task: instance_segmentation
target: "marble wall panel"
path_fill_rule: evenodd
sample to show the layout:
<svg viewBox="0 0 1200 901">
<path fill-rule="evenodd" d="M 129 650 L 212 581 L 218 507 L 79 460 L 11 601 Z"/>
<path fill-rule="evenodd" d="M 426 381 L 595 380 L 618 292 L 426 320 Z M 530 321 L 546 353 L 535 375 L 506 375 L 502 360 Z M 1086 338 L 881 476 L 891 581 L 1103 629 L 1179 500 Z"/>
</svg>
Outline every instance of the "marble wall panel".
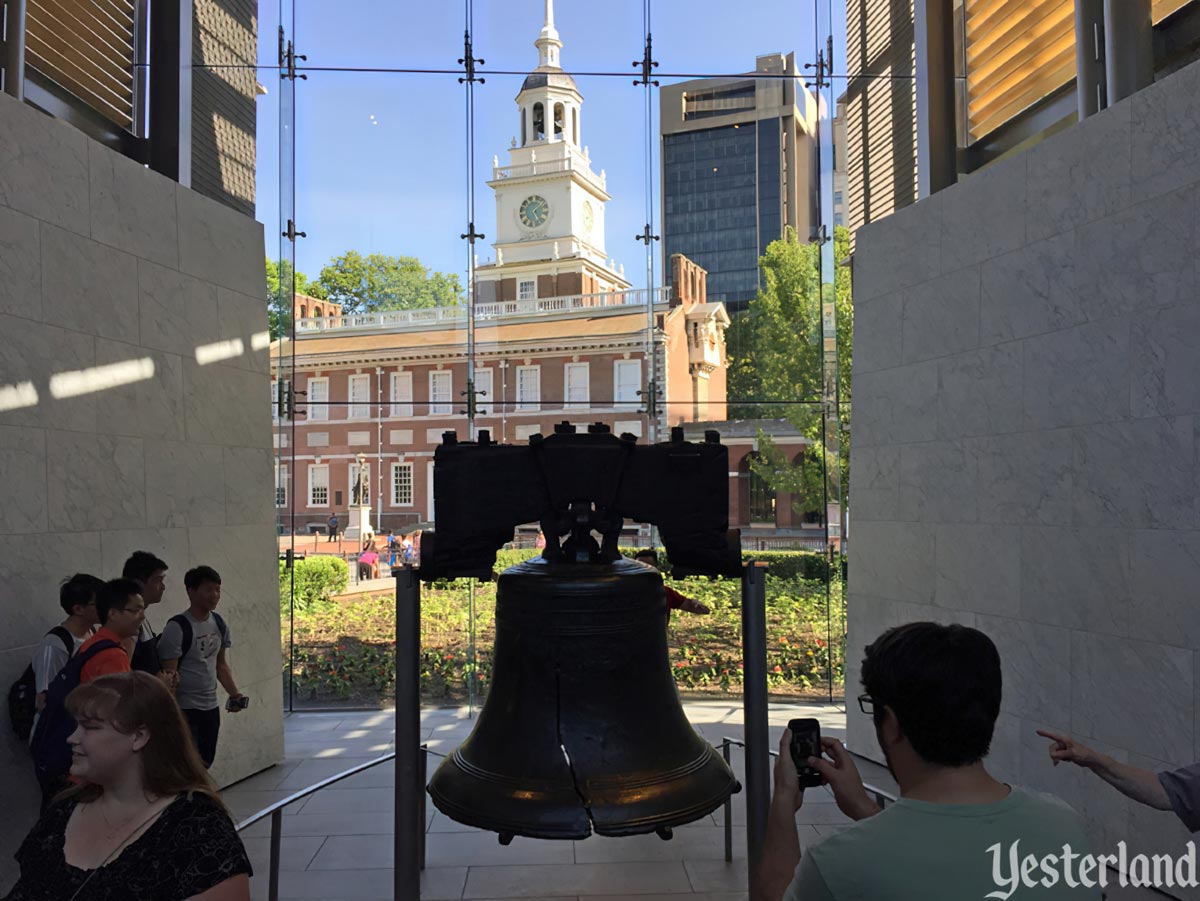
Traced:
<svg viewBox="0 0 1200 901">
<path fill-rule="evenodd" d="M 1194 722 L 1194 652 L 1161 644 L 1075 631 L 1071 643 L 1072 692 L 1071 707 L 1071 731 L 1096 737 L 1107 743 L 1181 766 L 1192 762 Z"/>
<path fill-rule="evenodd" d="M 1169 416 L 1200 412 L 1200 305 L 1191 304 L 1162 310 L 1133 321 L 1131 341 L 1131 370 L 1132 374 L 1131 405 L 1133 416 Z"/>
<path fill-rule="evenodd" d="M 217 202 L 181 186 L 177 186 L 177 207 L 180 245 L 179 268 L 185 273 L 214 282 L 227 288 L 254 296 L 265 292 L 264 260 L 265 256 L 263 232 L 261 224 Z"/>
<path fill-rule="evenodd" d="M 967 443 L 977 463 L 978 493 L 978 517 L 981 522 L 1024 524 L 1066 525 L 1071 522 L 1074 472 L 1073 453 L 1073 436 L 1070 428 L 981 438 Z"/>
<path fill-rule="evenodd" d="M 854 391 L 856 441 L 867 447 L 885 444 L 903 444 L 936 439 L 937 361 L 927 361 L 885 371 L 864 373 L 856 379 Z"/>
<path fill-rule="evenodd" d="M 39 221 L 0 204 L 0 314 L 17 316 L 38 321 L 43 319 L 41 292 Z"/>
<path fill-rule="evenodd" d="M 1134 638 L 1191 649 L 1200 648 L 1200 616 L 1197 609 L 1196 597 L 1200 579 L 1200 531 L 1134 530 L 1129 535 L 1129 554 L 1131 570 L 1129 608 L 1129 635 Z"/>
<path fill-rule="evenodd" d="M 135 361 L 149 361 L 152 370 L 148 378 L 140 378 L 133 382 L 104 389 L 87 396 L 93 405 L 99 420 L 110 434 L 175 441 L 182 441 L 185 435 L 183 384 L 183 360 L 178 356 L 126 343 L 97 338 L 95 342 L 97 366 L 104 366 Z"/>
<path fill-rule="evenodd" d="M 980 344 L 984 346 L 1059 330 L 1081 324 L 1085 321 L 1076 293 L 1074 234 L 1069 232 L 1036 242 L 1004 255 L 985 261 L 981 268 Z"/>
<path fill-rule="evenodd" d="M 146 525 L 146 475 L 144 446 L 141 439 L 50 430 L 47 434 L 47 472 L 49 481 L 47 504 L 49 529 L 56 532 L 88 531 L 115 528 L 141 527 Z"/>
<path fill-rule="evenodd" d="M 1027 339 L 1024 343 L 1025 381 L 1023 386 L 1026 429 L 1049 429 L 1122 419 L 1128 415 L 1130 320 L 1118 317 Z"/>
<path fill-rule="evenodd" d="M 1020 601 L 1020 531 L 1018 527 L 999 525 L 972 525 L 956 523 L 936 526 L 935 581 L 934 603 L 939 606 L 995 615 L 1013 616 L 1018 613 Z"/>
<path fill-rule="evenodd" d="M 265 297 L 246 295 L 222 287 L 218 291 L 219 319 L 219 341 L 241 341 L 241 352 L 229 359 L 229 365 L 258 372 L 269 371 L 268 318 L 267 302 Z"/>
<path fill-rule="evenodd" d="M 4 94 L 0 99 L 0 190 L 0 204 L 46 222 L 84 234 L 89 232 L 89 202 L 88 140 L 83 133 L 61 121 L 54 119 Z"/>
<path fill-rule="evenodd" d="M 43 224 L 41 231 L 42 259 L 43 312 L 46 322 L 76 331 L 112 339 L 137 342 L 139 333 L 136 303 L 132 302 L 137 293 L 137 260 L 132 255 L 66 230 Z"/>
<path fill-rule="evenodd" d="M 988 753 L 983 762 L 988 772 L 993 778 L 1011 785 L 1019 783 L 1020 761 L 1020 732 L 1023 724 L 1019 717 L 1002 712 L 997 719 Z"/>
<path fill-rule="evenodd" d="M 902 331 L 903 357 L 905 363 L 913 363 L 977 348 L 979 335 L 980 271 L 979 266 L 970 266 L 939 277 L 903 292 L 904 305 Z"/>
<path fill-rule="evenodd" d="M 224 449 L 219 446 L 193 443 L 149 440 L 145 445 L 145 473 L 147 524 L 150 528 L 174 528 L 225 524 Z"/>
<path fill-rule="evenodd" d="M 1130 205 L 1133 170 L 1131 162 L 1134 137 L 1131 133 L 1134 101 L 1127 99 L 1113 105 L 1084 128 L 1069 128 L 1032 147 L 1028 153 L 1028 202 L 1035 213 L 1029 216 L 1027 223 L 1029 243 L 1033 246 L 1046 239 L 1124 209 Z"/>
<path fill-rule="evenodd" d="M 270 449 L 252 448 L 228 448 L 224 449 L 225 520 L 228 525 L 267 525 L 274 526 L 276 513 L 273 503 L 273 491 L 265 491 L 264 486 L 274 486 L 274 455 Z"/>
<path fill-rule="evenodd" d="M 1192 417 L 1131 420 L 1077 429 L 1074 433 L 1074 461 L 1076 473 L 1073 500 L 1074 521 L 1081 525 L 1110 526 L 1118 525 L 1132 528 L 1197 529 L 1195 445 L 1195 425 Z"/>
<path fill-rule="evenodd" d="M 943 272 L 950 272 L 1020 248 L 1026 243 L 1027 194 L 1026 155 L 1022 154 L 996 163 L 961 179 L 954 189 L 943 193 L 941 224 L 942 232 L 941 266 Z"/>
<path fill-rule="evenodd" d="M 41 533 L 47 531 L 47 473 L 45 432 L 40 429 L 0 425 L 0 471 L 3 475 L 4 495 L 0 507 L 0 533 Z"/>
<path fill-rule="evenodd" d="M 85 394 L 72 397 L 55 398 L 50 391 L 51 376 L 57 373 L 83 371 L 95 365 L 95 339 L 91 336 L 15 317 L 0 315 L 0 418 L 0 423 L 39 427 L 47 427 L 94 432 L 97 425 L 97 416 L 92 396 Z"/>
<path fill-rule="evenodd" d="M 1195 139 L 1200 130 L 1200 67 L 1192 64 L 1130 97 L 1131 107 L 1132 169 L 1133 176 L 1132 193 L 1135 201 L 1158 196 L 1200 180 L 1200 147 Z"/>
<path fill-rule="evenodd" d="M 854 513 L 856 522 L 897 519 L 900 515 L 899 501 L 901 448 L 897 446 L 869 447 L 861 448 L 852 443 L 851 450 L 851 468 L 854 473 Z"/>
<path fill-rule="evenodd" d="M 917 444 L 901 445 L 900 453 L 898 518 L 923 522 L 975 522 L 978 516 L 977 495 L 977 466 L 975 457 L 966 443 L 959 441 L 940 441 Z"/>
<path fill-rule="evenodd" d="M 178 265 L 179 243 L 176 209 L 176 183 L 130 159 L 95 142 L 89 141 L 90 211 L 91 238 L 148 260 L 172 267 Z"/>
<path fill-rule="evenodd" d="M 1000 655 L 1003 677 L 1002 711 L 1011 715 L 1049 722 L 1066 722 L 1070 720 L 1072 691 L 1071 648 L 1071 634 L 1069 630 L 1018 619 L 980 615 L 976 626 L 993 640 Z"/>
<path fill-rule="evenodd" d="M 142 344 L 195 360 L 197 347 L 215 342 L 219 335 L 217 289 L 212 283 L 181 273 L 174 269 L 143 261 L 138 266 L 138 302 Z"/>
<path fill-rule="evenodd" d="M 58 602 L 60 583 L 77 571 L 102 575 L 99 533 L 91 532 L 76 532 L 71 534 L 68 548 L 60 538 L 36 537 L 20 534 L 0 535 L 0 610 L 4 611 L 7 646 L 32 648 L 48 628 L 62 620 L 62 612 Z M 11 734 L 7 728 L 2 732 Z"/>
<path fill-rule="evenodd" d="M 862 522 L 855 525 L 854 541 L 872 549 L 872 553 L 857 556 L 849 572 L 848 585 L 856 594 L 922 603 L 933 603 L 935 580 L 934 553 L 934 534 L 932 528 L 923 525 L 907 523 L 898 528 L 895 524 Z"/>
<path fill-rule="evenodd" d="M 1130 634 L 1132 596 L 1137 592 L 1131 574 L 1127 531 L 1114 528 L 1058 527 L 1030 526 L 1022 531 L 1020 616 L 1027 621 L 1119 636 Z"/>
<path fill-rule="evenodd" d="M 183 362 L 187 441 L 246 447 L 269 447 L 271 443 L 271 421 L 268 415 L 269 379 L 266 373 L 255 373 L 222 364 L 202 365 L 186 358 Z"/>
<path fill-rule="evenodd" d="M 938 193 L 917 204 L 898 210 L 886 219 L 860 228 L 855 234 L 854 292 L 856 306 L 867 304 L 879 296 L 928 281 L 941 273 L 942 209 L 943 194 Z"/>
<path fill-rule="evenodd" d="M 1018 341 L 945 357 L 938 361 L 938 430 L 940 439 L 952 439 L 983 435 L 995 435 L 1021 431 L 1023 423 L 1023 349 Z"/>
<path fill-rule="evenodd" d="M 1197 188 L 1187 188 L 1164 195 L 1083 226 L 1076 231 L 1076 282 L 1078 302 L 1088 319 L 1095 321 L 1195 301 L 1196 205 L 1200 199 Z"/>
<path fill-rule="evenodd" d="M 901 364 L 903 360 L 902 333 L 904 318 L 904 302 L 909 292 L 895 292 L 855 308 L 853 370 L 855 374 L 892 368 Z"/>
</svg>

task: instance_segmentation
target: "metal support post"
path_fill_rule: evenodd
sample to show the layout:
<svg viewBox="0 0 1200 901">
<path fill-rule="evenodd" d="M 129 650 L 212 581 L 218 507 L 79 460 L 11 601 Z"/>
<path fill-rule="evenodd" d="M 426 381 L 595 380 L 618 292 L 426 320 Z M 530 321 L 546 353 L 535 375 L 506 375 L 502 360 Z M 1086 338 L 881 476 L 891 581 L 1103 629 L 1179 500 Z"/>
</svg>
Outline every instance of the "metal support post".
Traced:
<svg viewBox="0 0 1200 901">
<path fill-rule="evenodd" d="M 766 659 L 765 592 L 766 565 L 751 560 L 743 566 L 742 595 L 742 631 L 743 641 L 745 773 L 747 820 L 747 848 L 750 895 L 756 897 L 761 890 L 761 857 L 765 836 L 770 797 L 770 763 L 768 739 L 768 705 Z"/>
<path fill-rule="evenodd" d="M 1075 28 L 1078 119 L 1082 120 L 1106 108 L 1108 104 L 1108 90 L 1106 76 L 1104 23 L 1104 0 L 1075 0 Z"/>
<path fill-rule="evenodd" d="M 272 811 L 271 818 L 270 851 L 270 862 L 268 895 L 269 901 L 279 901 L 279 887 L 281 854 L 282 808 Z"/>
<path fill-rule="evenodd" d="M 916 79 L 915 78 L 916 102 L 918 198 L 925 198 L 955 183 L 957 179 L 957 155 L 954 66 L 953 9 L 951 0 L 913 0 Z"/>
<path fill-rule="evenodd" d="M 192 78 L 192 40 L 193 0 L 164 0 L 153 3 L 150 20 L 150 79 L 154 87 L 149 96 L 149 112 L 150 168 L 186 187 L 190 187 L 191 164 Z"/>
<path fill-rule="evenodd" d="M 3 0 L 4 16 L 0 23 L 0 28 L 3 32 L 3 40 L 0 44 L 3 53 L 0 57 L 0 68 L 3 72 L 4 84 L 4 92 L 20 101 L 24 99 L 25 52 L 25 30 L 26 4 L 25 0 Z"/>
<path fill-rule="evenodd" d="M 420 870 L 424 872 L 426 865 L 426 825 L 425 821 L 427 813 L 427 793 L 425 789 L 428 780 L 427 773 L 429 751 L 427 745 L 422 744 L 420 750 L 419 776 L 420 796 Z"/>
<path fill-rule="evenodd" d="M 1151 0 L 1104 0 L 1104 28 L 1105 66 L 1109 105 L 1113 104 L 1151 84 L 1154 78 L 1154 46 L 1152 25 Z"/>
<path fill-rule="evenodd" d="M 419 674 L 420 585 L 416 569 L 407 565 L 396 574 L 396 668 L 394 875 L 394 899 L 420 899 L 421 842 L 424 825 L 423 803 L 424 787 L 421 768 Z"/>
<path fill-rule="evenodd" d="M 732 862 L 732 801 L 732 796 L 726 798 L 724 806 L 724 858 L 727 863 Z M 722 753 L 727 766 L 731 766 L 731 743 L 726 739 L 722 744 Z"/>
</svg>

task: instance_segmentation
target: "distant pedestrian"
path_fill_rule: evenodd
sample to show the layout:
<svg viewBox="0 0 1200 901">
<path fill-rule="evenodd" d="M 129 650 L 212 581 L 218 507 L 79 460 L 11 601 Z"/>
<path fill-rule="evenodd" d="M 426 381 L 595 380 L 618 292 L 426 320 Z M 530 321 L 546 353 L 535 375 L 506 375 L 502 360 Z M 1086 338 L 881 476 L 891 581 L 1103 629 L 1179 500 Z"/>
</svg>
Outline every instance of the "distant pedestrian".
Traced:
<svg viewBox="0 0 1200 901">
<path fill-rule="evenodd" d="M 394 569 L 396 565 L 397 551 L 397 541 L 392 530 L 388 530 L 387 537 L 387 547 L 389 559 L 389 567 Z"/>
<path fill-rule="evenodd" d="M 403 561 L 407 566 L 413 562 L 414 554 L 414 543 L 411 537 L 405 535 L 401 542 Z"/>
<path fill-rule="evenodd" d="M 375 549 L 373 540 L 366 540 L 358 559 L 358 572 L 359 582 L 378 577 L 378 564 L 379 556 Z"/>
<path fill-rule="evenodd" d="M 226 653 L 232 644 L 228 626 L 222 616 L 215 611 L 221 599 L 222 580 L 216 570 L 208 566 L 200 566 L 186 572 L 184 581 L 189 601 L 189 609 L 171 618 L 164 628 L 160 642 L 160 654 L 165 669 L 179 672 L 177 699 L 205 768 L 210 768 L 215 758 L 221 716 L 217 693 L 218 682 L 229 694 L 228 710 L 234 713 L 246 708 L 249 699 L 238 690 Z"/>
<path fill-rule="evenodd" d="M 328 520 L 328 542 L 334 542 L 337 538 L 339 526 L 338 518 L 336 513 L 332 513 Z"/>
</svg>

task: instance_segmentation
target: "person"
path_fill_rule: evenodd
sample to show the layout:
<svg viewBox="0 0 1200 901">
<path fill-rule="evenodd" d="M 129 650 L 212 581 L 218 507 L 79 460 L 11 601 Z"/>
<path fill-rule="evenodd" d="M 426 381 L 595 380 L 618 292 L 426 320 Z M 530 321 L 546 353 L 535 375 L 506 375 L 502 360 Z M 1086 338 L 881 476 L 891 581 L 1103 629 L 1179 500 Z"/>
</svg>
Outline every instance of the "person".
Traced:
<svg viewBox="0 0 1200 901">
<path fill-rule="evenodd" d="M 1049 730 L 1037 730 L 1037 734 L 1051 740 L 1049 755 L 1055 766 L 1065 761 L 1091 771 L 1125 795 L 1133 800 L 1158 810 L 1173 811 L 1190 832 L 1200 832 L 1200 763 L 1157 773 L 1118 761 L 1081 743 L 1069 735 Z"/>
<path fill-rule="evenodd" d="M 412 536 L 404 535 L 401 544 L 403 561 L 405 565 L 412 564 L 414 556 L 414 542 Z"/>
<path fill-rule="evenodd" d="M 396 568 L 396 562 L 398 546 L 393 530 L 388 530 L 387 537 L 388 564 L 390 569 Z"/>
<path fill-rule="evenodd" d="M 369 539 L 363 542 L 363 547 L 358 559 L 358 577 L 360 581 L 378 577 L 378 554 L 375 549 L 373 540 Z"/>
<path fill-rule="evenodd" d="M 330 515 L 328 522 L 328 541 L 331 542 L 335 541 L 337 537 L 339 525 L 337 514 L 335 512 Z"/>
<path fill-rule="evenodd" d="M 805 798 L 790 751 L 791 731 L 784 730 L 776 765 L 756 901 L 843 901 L 886 897 L 895 901 L 945 901 L 990 897 L 1010 884 L 1010 850 L 1024 858 L 1064 854 L 1064 844 L 1076 855 L 1090 853 L 1083 821 L 1069 806 L 1052 797 L 1030 793 L 995 780 L 984 766 L 1001 705 L 1001 664 L 996 647 L 985 634 L 969 627 L 921 622 L 891 628 L 867 648 L 861 671 L 864 694 L 858 698 L 861 710 L 871 715 L 888 768 L 899 785 L 901 798 L 882 812 L 868 796 L 851 757 L 838 740 L 822 737 L 824 756 L 806 758 L 830 787 L 840 810 L 858 823 L 811 846 L 802 858 L 794 819 Z M 1037 887 L 1038 898 L 1101 899 L 1100 887 L 1074 889 L 1062 878 L 1052 887 Z M 998 873 L 1007 881 L 998 887 Z"/>
<path fill-rule="evenodd" d="M 147 609 L 162 602 L 165 592 L 165 581 L 168 565 L 154 554 L 146 551 L 135 551 L 126 561 L 121 575 L 138 583 L 143 600 Z M 167 673 L 162 669 L 157 650 L 158 637 L 148 619 L 143 619 L 142 628 L 131 651 L 133 668 L 159 676 L 170 689 L 175 689 L 175 674 Z"/>
<path fill-rule="evenodd" d="M 34 652 L 31 664 L 35 680 L 36 708 L 39 712 L 44 707 L 46 690 L 50 682 L 91 635 L 99 622 L 96 603 L 97 593 L 104 584 L 103 580 L 88 574 L 78 573 L 62 584 L 59 595 L 60 605 L 67 615 L 58 628 L 46 634 Z M 63 641 L 63 631 L 71 639 L 69 648 Z"/>
<path fill-rule="evenodd" d="M 221 598 L 222 580 L 216 570 L 208 566 L 199 566 L 188 571 L 183 579 L 190 604 L 188 610 L 171 618 L 164 627 L 159 644 L 159 651 L 164 669 L 178 673 L 177 699 L 205 768 L 210 768 L 215 759 L 220 725 L 220 708 L 217 695 L 217 682 L 228 692 L 230 713 L 244 709 L 242 702 L 245 697 L 238 689 L 226 653 L 232 645 L 228 625 L 216 610 Z"/>
<path fill-rule="evenodd" d="M 677 609 L 692 613 L 707 614 L 711 612 L 708 606 L 694 599 L 688 598 L 664 583 L 664 591 L 668 610 Z M 658 571 L 658 560 L 657 553 L 652 547 L 638 551 L 635 555 L 635 560 Z"/>
<path fill-rule="evenodd" d="M 132 661 L 128 650 L 130 638 L 136 638 L 140 634 L 145 614 L 145 605 L 139 584 L 131 579 L 119 578 L 106 583 L 98 590 L 96 603 L 99 629 L 81 645 L 78 653 L 83 654 L 93 645 L 103 641 L 112 641 L 122 646 L 101 651 L 82 667 L 79 684 L 85 684 L 104 675 L 131 671 Z"/>
<path fill-rule="evenodd" d="M 15 855 L 21 875 L 5 901 L 41 901 L 47 899 L 86 901 L 248 901 L 251 866 L 232 821 L 189 740 L 185 724 L 169 689 L 159 680 L 141 671 L 103 676 L 72 691 L 66 704 L 79 725 L 69 738 L 72 749 L 71 773 L 77 784 L 60 795 L 28 833 Z"/>
</svg>

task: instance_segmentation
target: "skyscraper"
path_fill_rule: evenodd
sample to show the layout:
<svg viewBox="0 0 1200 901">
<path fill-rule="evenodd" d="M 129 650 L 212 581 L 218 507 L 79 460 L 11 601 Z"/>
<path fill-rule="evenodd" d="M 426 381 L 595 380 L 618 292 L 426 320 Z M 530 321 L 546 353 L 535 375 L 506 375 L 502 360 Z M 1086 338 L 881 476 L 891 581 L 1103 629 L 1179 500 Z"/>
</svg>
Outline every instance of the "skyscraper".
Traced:
<svg viewBox="0 0 1200 901">
<path fill-rule="evenodd" d="M 661 89 L 662 240 L 665 260 L 682 253 L 708 271 L 708 297 L 738 311 L 754 297 L 759 285 L 758 260 L 770 242 L 780 237 L 788 225 L 806 241 L 818 220 L 816 206 L 816 136 L 817 102 L 798 73 L 794 53 L 758 56 L 755 72 L 742 77 L 702 79 L 665 86 Z"/>
</svg>

